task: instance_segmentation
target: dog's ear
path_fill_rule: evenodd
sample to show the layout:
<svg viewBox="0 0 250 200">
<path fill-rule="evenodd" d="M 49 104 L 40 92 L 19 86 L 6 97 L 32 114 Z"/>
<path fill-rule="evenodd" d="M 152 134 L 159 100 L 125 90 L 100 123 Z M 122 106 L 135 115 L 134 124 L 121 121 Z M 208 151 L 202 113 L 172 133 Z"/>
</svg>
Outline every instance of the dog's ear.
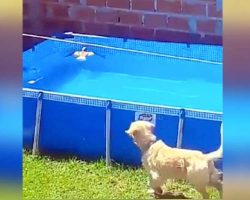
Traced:
<svg viewBox="0 0 250 200">
<path fill-rule="evenodd" d="M 133 132 L 135 132 L 130 129 L 126 130 L 125 129 L 125 134 L 126 132 L 129 136 L 133 136 Z"/>
<path fill-rule="evenodd" d="M 129 129 L 125 131 L 129 136 L 133 137 L 137 134 L 138 130 L 134 128 L 132 128 L 130 127 Z"/>
</svg>

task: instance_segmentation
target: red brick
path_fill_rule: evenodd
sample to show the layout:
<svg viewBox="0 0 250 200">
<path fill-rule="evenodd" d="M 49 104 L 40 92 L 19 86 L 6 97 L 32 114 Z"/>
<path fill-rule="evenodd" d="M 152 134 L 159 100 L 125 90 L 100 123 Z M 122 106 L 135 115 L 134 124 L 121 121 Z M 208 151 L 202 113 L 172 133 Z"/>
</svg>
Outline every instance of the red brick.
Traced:
<svg viewBox="0 0 250 200">
<path fill-rule="evenodd" d="M 100 9 L 96 10 L 96 21 L 101 22 L 108 22 L 117 23 L 118 21 L 118 16 L 117 12 L 111 9 Z"/>
<path fill-rule="evenodd" d="M 200 40 L 200 35 L 198 34 L 194 34 L 186 32 L 175 31 L 171 31 L 166 29 L 157 29 L 155 33 L 155 39 L 159 41 L 171 42 L 186 43 L 198 43 L 196 42 Z"/>
<path fill-rule="evenodd" d="M 216 5 L 217 4 L 210 4 L 212 5 L 208 5 L 208 16 L 211 17 L 215 17 L 222 18 L 222 10 L 217 10 Z"/>
<path fill-rule="evenodd" d="M 95 10 L 91 8 L 87 7 L 72 7 L 70 10 L 70 15 L 72 18 L 73 19 L 77 20 L 90 21 L 94 21 L 95 17 Z"/>
<path fill-rule="evenodd" d="M 216 1 L 218 0 L 198 0 L 198 4 L 199 3 L 209 4 L 207 5 L 211 4 L 216 4 Z M 193 1 L 191 0 L 183 0 L 186 1 Z M 196 1 L 197 1 L 197 0 L 196 0 Z"/>
<path fill-rule="evenodd" d="M 130 1 L 128 0 L 107 0 L 107 6 L 109 7 L 120 8 L 129 9 L 130 7 Z"/>
<path fill-rule="evenodd" d="M 167 19 L 165 15 L 150 14 L 146 14 L 148 15 L 145 15 L 144 21 L 144 25 L 147 27 L 158 28 L 162 27 L 166 27 L 167 25 Z"/>
<path fill-rule="evenodd" d="M 132 0 L 132 9 L 135 10 L 141 10 L 154 11 L 154 0 Z"/>
<path fill-rule="evenodd" d="M 64 0 L 65 3 L 72 4 L 80 5 L 81 1 L 80 3 L 80 0 Z"/>
<path fill-rule="evenodd" d="M 197 23 L 197 31 L 200 32 L 211 33 L 215 33 L 216 27 L 216 20 L 198 20 Z"/>
<path fill-rule="evenodd" d="M 153 40 L 154 36 L 154 30 L 153 28 L 137 27 L 131 27 L 130 31 L 130 35 L 132 38 L 141 39 L 149 40 Z"/>
<path fill-rule="evenodd" d="M 110 36 L 119 37 L 127 38 L 130 37 L 130 28 L 128 26 L 124 26 L 111 24 L 109 26 L 109 34 Z"/>
<path fill-rule="evenodd" d="M 200 4 L 195 1 L 194 2 L 185 0 L 182 3 L 182 13 L 187 14 L 201 16 L 206 16 L 206 4 Z"/>
<path fill-rule="evenodd" d="M 48 8 L 52 10 L 52 16 L 58 18 L 67 18 L 68 16 L 69 7 L 68 5 L 54 4 L 50 4 L 52 5 L 48 5 L 47 9 Z"/>
<path fill-rule="evenodd" d="M 200 2 L 209 3 L 213 3 L 217 1 L 218 0 L 199 0 Z M 190 1 L 191 0 L 189 0 L 189 1 Z"/>
<path fill-rule="evenodd" d="M 23 16 L 25 17 L 29 15 L 30 13 L 30 4 L 26 3 L 24 3 L 23 6 Z"/>
<path fill-rule="evenodd" d="M 106 0 L 87 0 L 87 5 L 90 6 L 94 6 L 105 7 L 106 5 Z"/>
<path fill-rule="evenodd" d="M 62 20 L 54 19 L 46 19 L 42 21 L 42 26 L 43 34 L 50 35 L 54 35 L 54 34 L 59 32 L 63 32 L 63 24 Z"/>
<path fill-rule="evenodd" d="M 224 34 L 223 33 L 223 24 L 222 19 L 218 19 L 220 20 L 216 20 L 216 25 L 215 34 L 220 35 Z"/>
<path fill-rule="evenodd" d="M 181 13 L 181 1 L 179 0 L 157 0 L 157 11 L 164 12 L 180 13 Z"/>
<path fill-rule="evenodd" d="M 83 23 L 79 21 L 71 20 L 64 20 L 63 23 L 63 31 L 66 32 L 70 32 L 70 31 L 78 33 L 82 33 L 83 29 Z"/>
<path fill-rule="evenodd" d="M 51 2 L 56 3 L 60 1 L 58 0 L 43 0 L 40 2 Z"/>
<path fill-rule="evenodd" d="M 48 13 L 48 6 L 50 6 L 45 3 L 40 3 L 39 6 L 39 13 L 35 13 L 38 15 L 42 18 L 46 17 Z"/>
<path fill-rule="evenodd" d="M 118 11 L 119 19 L 121 24 L 137 25 L 142 25 L 142 14 L 134 12 L 120 11 L 119 13 Z"/>
<path fill-rule="evenodd" d="M 171 28 L 175 29 L 188 31 L 189 29 L 188 19 L 184 17 L 174 17 L 170 16 L 172 17 L 168 17 L 168 27 Z"/>
<path fill-rule="evenodd" d="M 44 33 L 47 35 L 53 35 L 58 33 L 62 33 L 67 31 L 71 31 L 79 33 L 82 29 L 82 22 L 78 21 L 71 20 L 65 19 L 58 19 L 53 18 L 49 19 L 44 19 L 42 22 L 42 27 L 44 31 L 43 33 Z"/>
<path fill-rule="evenodd" d="M 109 26 L 108 28 L 107 24 L 99 23 L 86 23 L 85 26 L 85 33 L 88 34 L 99 35 L 103 36 L 107 36 L 109 33 Z"/>
<path fill-rule="evenodd" d="M 31 31 L 33 26 L 31 25 L 33 24 L 31 20 L 29 19 L 24 19 L 23 22 L 23 32 L 28 33 L 26 32 L 30 32 L 30 29 Z"/>
</svg>

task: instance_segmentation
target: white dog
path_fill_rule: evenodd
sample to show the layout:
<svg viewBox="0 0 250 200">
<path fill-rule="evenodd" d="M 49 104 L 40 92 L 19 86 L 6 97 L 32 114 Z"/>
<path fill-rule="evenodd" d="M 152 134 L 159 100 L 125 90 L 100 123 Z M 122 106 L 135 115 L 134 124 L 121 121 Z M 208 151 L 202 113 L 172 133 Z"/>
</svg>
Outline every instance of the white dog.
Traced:
<svg viewBox="0 0 250 200">
<path fill-rule="evenodd" d="M 198 191 L 202 194 L 204 198 L 208 198 L 208 195 L 206 191 L 206 186 L 213 186 L 217 188 L 221 195 L 222 188 L 222 184 L 221 177 L 218 172 L 214 165 L 214 161 L 217 159 L 222 158 L 222 139 L 220 148 L 216 151 L 204 155 L 201 151 L 173 148 L 167 145 L 161 140 L 157 140 L 154 131 L 154 126 L 152 123 L 145 121 L 136 121 L 132 122 L 129 129 L 124 132 L 128 133 L 133 139 L 135 144 L 141 149 L 142 153 L 142 163 L 147 172 L 150 174 L 150 186 L 155 195 L 163 195 L 162 187 L 164 183 L 165 185 L 167 179 L 171 178 L 179 179 L 183 179 L 188 181 L 195 186 Z M 221 140 L 222 138 L 222 132 L 221 134 Z"/>
</svg>

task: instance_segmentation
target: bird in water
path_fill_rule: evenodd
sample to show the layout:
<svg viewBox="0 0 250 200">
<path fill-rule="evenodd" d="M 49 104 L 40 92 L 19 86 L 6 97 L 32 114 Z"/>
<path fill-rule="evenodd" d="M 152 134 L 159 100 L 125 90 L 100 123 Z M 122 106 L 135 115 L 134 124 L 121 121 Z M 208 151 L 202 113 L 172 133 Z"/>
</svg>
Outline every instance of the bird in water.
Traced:
<svg viewBox="0 0 250 200">
<path fill-rule="evenodd" d="M 93 56 L 96 54 L 93 52 L 89 51 L 88 52 L 86 47 L 83 47 L 81 51 L 77 51 L 73 53 L 74 57 L 76 57 L 77 61 L 78 60 L 84 61 L 88 58 L 86 57 Z"/>
</svg>

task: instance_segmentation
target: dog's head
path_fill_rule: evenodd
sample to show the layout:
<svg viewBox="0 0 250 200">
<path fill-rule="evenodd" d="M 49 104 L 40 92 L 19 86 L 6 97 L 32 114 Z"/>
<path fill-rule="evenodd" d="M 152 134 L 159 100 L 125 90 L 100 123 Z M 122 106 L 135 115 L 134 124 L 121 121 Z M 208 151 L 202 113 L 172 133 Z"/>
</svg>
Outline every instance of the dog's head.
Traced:
<svg viewBox="0 0 250 200">
<path fill-rule="evenodd" d="M 155 128 L 154 124 L 150 123 L 151 122 L 143 121 L 139 120 L 139 121 L 132 122 L 128 130 L 125 131 L 129 136 L 133 138 L 134 142 L 141 150 L 145 150 L 148 148 L 149 144 L 156 141 L 156 137 L 154 134 L 154 128 Z"/>
</svg>

